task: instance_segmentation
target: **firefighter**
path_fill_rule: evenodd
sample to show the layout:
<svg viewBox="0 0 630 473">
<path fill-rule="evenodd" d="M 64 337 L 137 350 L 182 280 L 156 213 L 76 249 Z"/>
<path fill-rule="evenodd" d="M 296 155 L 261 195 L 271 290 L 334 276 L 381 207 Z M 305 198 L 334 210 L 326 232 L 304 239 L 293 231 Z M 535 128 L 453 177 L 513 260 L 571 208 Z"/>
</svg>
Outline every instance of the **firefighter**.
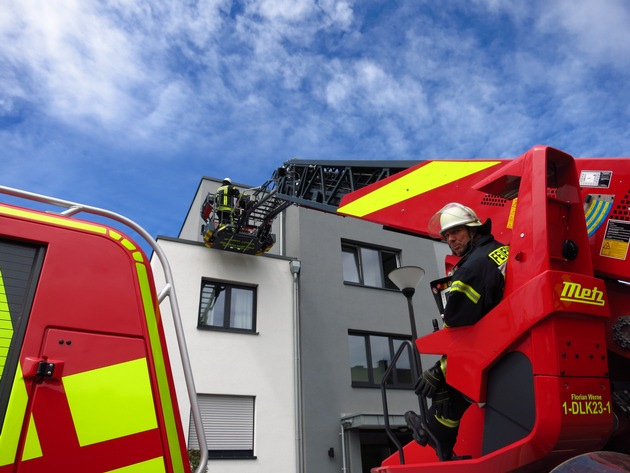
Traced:
<svg viewBox="0 0 630 473">
<path fill-rule="evenodd" d="M 450 274 L 452 281 L 443 315 L 444 328 L 473 325 L 499 303 L 503 295 L 505 268 L 509 251 L 509 247 L 495 240 L 491 232 L 491 222 L 488 218 L 483 224 L 472 209 L 458 203 L 449 203 L 434 215 L 429 222 L 429 230 L 440 234 L 449 246 L 453 254 L 460 258 Z M 443 357 L 434 366 L 423 372 L 416 385 L 416 394 L 432 398 L 432 404 L 427 414 L 426 422 L 429 429 L 441 443 L 445 461 L 452 459 L 460 421 L 471 402 L 459 392 L 446 383 L 447 357 Z M 414 439 L 424 447 L 429 439 L 427 434 L 422 428 L 419 415 L 409 410 L 405 415 L 406 422 L 413 432 Z"/>
<path fill-rule="evenodd" d="M 224 225 L 233 224 L 233 218 L 234 210 L 236 206 L 236 202 L 240 195 L 239 190 L 233 186 L 230 178 L 224 178 L 221 185 L 217 190 L 215 197 L 215 202 L 219 224 Z"/>
</svg>

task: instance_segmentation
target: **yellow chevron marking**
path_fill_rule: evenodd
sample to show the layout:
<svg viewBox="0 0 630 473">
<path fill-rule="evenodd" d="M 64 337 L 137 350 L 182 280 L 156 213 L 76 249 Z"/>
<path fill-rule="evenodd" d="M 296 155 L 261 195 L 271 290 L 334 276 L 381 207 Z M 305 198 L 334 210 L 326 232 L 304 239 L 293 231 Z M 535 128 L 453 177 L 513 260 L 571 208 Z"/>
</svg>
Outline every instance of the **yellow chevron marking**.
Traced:
<svg viewBox="0 0 630 473">
<path fill-rule="evenodd" d="M 339 213 L 357 217 L 361 217 L 430 191 L 496 165 L 501 161 L 475 161 L 433 161 L 405 175 L 338 209 Z"/>
<path fill-rule="evenodd" d="M 0 379 L 2 379 L 8 353 L 14 333 L 11 315 L 9 309 L 2 273 L 0 270 Z"/>
<path fill-rule="evenodd" d="M 18 363 L 6 412 L 4 424 L 0 434 L 0 467 L 12 464 L 16 461 L 16 456 L 28 401 L 28 395 L 20 364 Z M 23 456 L 23 460 L 35 458 L 41 450 L 34 421 L 31 416 L 29 420 L 29 427 L 27 439 Z"/>
<path fill-rule="evenodd" d="M 153 459 L 135 464 L 109 471 L 108 473 L 162 473 L 166 471 L 163 457 L 158 457 Z"/>
</svg>

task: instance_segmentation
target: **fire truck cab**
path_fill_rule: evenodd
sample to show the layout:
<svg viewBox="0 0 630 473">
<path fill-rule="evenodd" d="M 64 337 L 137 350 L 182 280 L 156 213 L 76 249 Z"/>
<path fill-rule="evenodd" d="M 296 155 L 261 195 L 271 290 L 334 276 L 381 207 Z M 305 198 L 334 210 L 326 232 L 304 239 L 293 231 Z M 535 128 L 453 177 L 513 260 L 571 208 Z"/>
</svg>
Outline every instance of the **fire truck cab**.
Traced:
<svg viewBox="0 0 630 473">
<path fill-rule="evenodd" d="M 124 218 L 102 210 L 4 188 L 3 193 L 64 206 L 67 210 L 61 213 L 42 212 L 4 204 L 0 205 L 0 473 L 55 472 L 135 472 L 184 473 L 190 470 L 162 328 L 158 297 L 147 256 L 137 244 L 119 230 L 102 224 L 71 218 L 79 211 L 106 216 L 127 224 Z M 173 299 L 174 293 L 168 288 L 161 296 Z M 135 225 L 134 230 L 147 233 Z"/>
</svg>

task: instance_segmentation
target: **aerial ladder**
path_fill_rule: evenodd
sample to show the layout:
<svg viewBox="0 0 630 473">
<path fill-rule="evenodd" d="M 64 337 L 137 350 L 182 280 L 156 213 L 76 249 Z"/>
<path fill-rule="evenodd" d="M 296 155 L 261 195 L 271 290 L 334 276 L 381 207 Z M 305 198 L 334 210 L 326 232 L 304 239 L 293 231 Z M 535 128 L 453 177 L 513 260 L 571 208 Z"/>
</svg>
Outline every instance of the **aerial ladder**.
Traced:
<svg viewBox="0 0 630 473">
<path fill-rule="evenodd" d="M 271 178 L 260 186 L 242 191 L 232 211 L 232 217 L 229 224 L 223 224 L 218 218 L 215 194 L 209 193 L 204 200 L 200 212 L 204 224 L 201 231 L 207 247 L 246 254 L 260 255 L 270 250 L 275 243 L 275 236 L 272 232 L 272 225 L 275 218 L 290 205 L 300 205 L 334 214 L 344 195 L 384 179 L 415 165 L 418 161 L 373 161 L 311 160 L 293 159 L 286 162 L 274 171 Z"/>
</svg>

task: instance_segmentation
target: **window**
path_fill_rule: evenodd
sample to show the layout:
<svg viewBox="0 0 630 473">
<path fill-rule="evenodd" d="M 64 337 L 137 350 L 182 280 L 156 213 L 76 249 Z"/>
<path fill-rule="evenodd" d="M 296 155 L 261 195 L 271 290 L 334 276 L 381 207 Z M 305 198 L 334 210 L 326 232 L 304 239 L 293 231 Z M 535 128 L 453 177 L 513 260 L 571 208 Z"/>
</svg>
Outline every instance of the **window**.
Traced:
<svg viewBox="0 0 630 473">
<path fill-rule="evenodd" d="M 2 239 L 0 243 L 0 434 L 2 432 L 10 396 L 12 391 L 23 342 L 42 265 L 45 252 L 44 248 L 29 245 Z"/>
<path fill-rule="evenodd" d="M 352 243 L 342 242 L 342 258 L 344 281 L 348 283 L 365 286 L 382 288 L 397 289 L 387 276 L 390 272 L 398 267 L 399 252 L 397 251 L 373 247 L 362 246 Z"/>
<path fill-rule="evenodd" d="M 406 340 L 410 340 L 409 336 L 394 336 L 362 332 L 349 332 L 349 349 L 352 386 L 359 387 L 379 387 L 383 377 L 400 345 Z M 389 387 L 412 388 L 414 381 L 411 368 L 411 359 L 412 353 L 407 349 L 399 358 L 387 384 Z"/>
<path fill-rule="evenodd" d="M 254 416 L 255 398 L 250 396 L 213 395 L 198 394 L 198 401 L 208 448 L 209 457 L 214 459 L 235 458 L 254 458 Z M 199 445 L 192 415 L 189 426 L 188 448 L 192 450 L 199 450 Z"/>
<path fill-rule="evenodd" d="M 254 332 L 256 328 L 255 320 L 256 292 L 255 287 L 240 286 L 222 282 L 203 280 L 202 284 L 198 328 L 210 328 Z"/>
</svg>

